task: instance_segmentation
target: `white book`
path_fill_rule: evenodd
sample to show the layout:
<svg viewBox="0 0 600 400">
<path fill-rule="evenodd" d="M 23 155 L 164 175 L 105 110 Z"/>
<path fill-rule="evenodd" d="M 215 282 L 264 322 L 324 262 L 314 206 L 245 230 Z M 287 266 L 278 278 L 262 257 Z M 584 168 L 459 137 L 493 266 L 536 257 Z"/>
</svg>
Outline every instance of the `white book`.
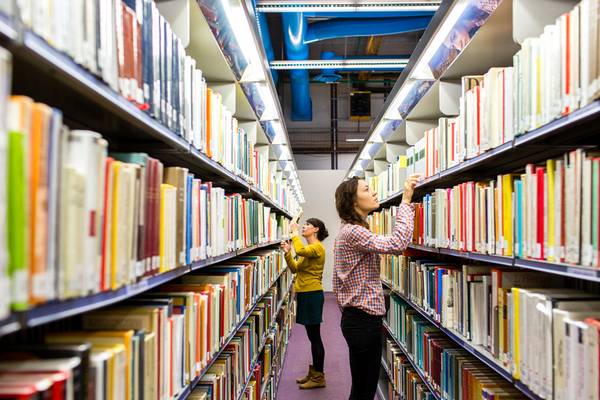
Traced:
<svg viewBox="0 0 600 400">
<path fill-rule="evenodd" d="M 588 325 L 580 321 L 574 321 L 567 318 L 564 321 L 565 327 L 567 348 L 566 349 L 568 359 L 566 379 L 566 387 L 569 398 L 583 399 L 585 391 L 585 373 L 582 373 L 585 363 L 585 345 L 583 341 Z"/>
<path fill-rule="evenodd" d="M 584 155 L 582 165 L 582 187 L 581 230 L 581 264 L 585 266 L 591 266 L 593 249 L 592 244 L 592 225 L 591 221 L 592 209 L 592 159 Z"/>
</svg>

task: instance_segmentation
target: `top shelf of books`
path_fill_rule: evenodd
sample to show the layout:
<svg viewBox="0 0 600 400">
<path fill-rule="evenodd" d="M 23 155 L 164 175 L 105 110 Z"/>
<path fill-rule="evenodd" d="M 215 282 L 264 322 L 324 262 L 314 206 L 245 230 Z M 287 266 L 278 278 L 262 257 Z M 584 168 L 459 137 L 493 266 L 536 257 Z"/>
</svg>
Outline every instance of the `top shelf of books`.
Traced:
<svg viewBox="0 0 600 400">
<path fill-rule="evenodd" d="M 13 56 L 13 93 L 21 93 L 60 109 L 71 126 L 92 129 L 110 139 L 111 146 L 118 151 L 144 151 L 169 164 L 184 166 L 204 179 L 213 180 L 230 191 L 237 192 L 262 200 L 274 210 L 289 217 L 298 209 L 303 198 L 284 127 L 278 137 L 269 137 L 265 132 L 262 113 L 267 111 L 261 97 L 251 98 L 227 62 L 227 55 L 220 49 L 198 4 L 191 0 L 160 3 L 149 1 L 104 2 L 98 10 L 75 4 L 63 13 L 51 13 L 43 8 L 56 6 L 33 2 L 18 9 L 7 2 L 0 6 L 0 44 L 10 50 Z M 39 15 L 57 15 L 56 20 L 35 20 Z M 270 80 L 266 80 L 258 90 L 268 93 Z M 81 24 L 72 24 L 72 20 L 82 20 Z"/>
<path fill-rule="evenodd" d="M 442 21 L 431 27 L 424 36 L 427 40 L 401 76 L 378 119 L 373 123 L 369 138 L 356 158 L 348 176 L 389 178 L 392 169 L 413 168 L 424 175 L 430 185 L 445 183 L 439 178 L 463 173 L 474 165 L 485 165 L 487 175 L 495 173 L 495 165 L 491 160 L 502 161 L 515 146 L 550 144 L 554 146 L 577 146 L 598 144 L 593 129 L 599 115 L 594 104 L 598 92 L 599 64 L 597 57 L 597 22 L 593 17 L 596 0 L 575 1 L 571 0 L 546 1 L 504 0 L 465 0 L 455 2 L 435 16 Z M 531 151 L 520 153 L 529 157 L 520 164 L 542 161 L 567 150 L 555 148 L 555 154 Z M 398 191 L 400 187 L 391 187 L 383 197 Z M 486 158 L 490 160 L 487 164 L 480 162 Z"/>
</svg>

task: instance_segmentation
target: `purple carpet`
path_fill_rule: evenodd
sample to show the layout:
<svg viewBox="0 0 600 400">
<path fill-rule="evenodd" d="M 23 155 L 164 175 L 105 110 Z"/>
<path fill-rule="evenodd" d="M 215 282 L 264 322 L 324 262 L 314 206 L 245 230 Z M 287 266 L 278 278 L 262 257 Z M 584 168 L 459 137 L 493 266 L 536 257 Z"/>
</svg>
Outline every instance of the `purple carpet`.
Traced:
<svg viewBox="0 0 600 400">
<path fill-rule="evenodd" d="M 333 292 L 325 293 L 325 302 L 323 314 L 323 322 L 321 326 L 321 333 L 325 349 L 325 362 L 324 371 L 327 383 L 327 388 L 308 390 L 300 390 L 296 382 L 297 378 L 305 375 L 312 360 L 309 342 L 303 325 L 295 324 L 291 331 L 283 375 L 278 389 L 277 400 L 347 400 L 350 392 L 351 382 L 347 346 L 340 329 L 340 323 L 341 313 L 338 307 Z"/>
</svg>

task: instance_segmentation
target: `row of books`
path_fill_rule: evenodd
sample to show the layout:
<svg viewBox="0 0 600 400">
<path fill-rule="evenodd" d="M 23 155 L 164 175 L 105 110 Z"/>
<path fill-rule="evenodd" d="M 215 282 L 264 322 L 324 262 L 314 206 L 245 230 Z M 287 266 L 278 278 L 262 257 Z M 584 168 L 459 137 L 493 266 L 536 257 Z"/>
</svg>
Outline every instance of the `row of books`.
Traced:
<svg viewBox="0 0 600 400">
<path fill-rule="evenodd" d="M 412 365 L 408 357 L 392 339 L 386 338 L 385 353 L 386 366 L 390 374 L 388 384 L 388 399 L 402 398 L 406 400 L 434 400 L 435 396 L 424 383 L 419 374 Z"/>
<path fill-rule="evenodd" d="M 448 338 L 445 334 L 423 317 L 408 304 L 396 295 L 392 295 L 390 299 L 390 308 L 387 319 L 393 335 L 403 345 L 407 355 L 411 357 L 413 361 L 436 392 L 438 396 L 449 400 L 470 399 L 476 400 L 493 399 L 527 399 L 514 386 Z"/>
<path fill-rule="evenodd" d="M 540 165 L 528 164 L 521 173 L 499 175 L 497 179 L 481 182 L 466 182 L 447 189 L 436 189 L 434 193 L 428 194 L 416 206 L 414 237 L 415 244 L 498 255 L 573 264 L 596 268 L 600 267 L 598 220 L 600 213 L 600 193 L 599 189 L 600 159 L 595 151 L 576 149 L 557 159 L 550 159 Z M 372 216 L 374 230 L 383 233 L 390 232 L 396 209 L 392 208 Z"/>
<path fill-rule="evenodd" d="M 569 283 L 563 277 L 532 271 L 473 265 L 459 265 L 401 256 L 385 256 L 382 261 L 382 279 L 390 283 L 394 290 L 447 329 L 459 336 L 487 357 L 502 366 L 543 399 L 600 398 L 598 365 L 600 328 L 600 296 L 571 288 Z"/>
<path fill-rule="evenodd" d="M 509 141 L 514 137 L 535 129 L 588 104 L 600 96 L 600 59 L 598 55 L 598 39 L 599 25 L 595 16 L 599 5 L 597 0 L 583 0 L 570 11 L 561 15 L 554 24 L 546 25 L 542 36 L 529 38 L 524 41 L 521 49 L 514 57 L 514 66 L 493 68 L 483 75 L 462 76 L 458 116 L 439 118 L 437 127 L 427 130 L 419 141 L 407 150 L 407 174 L 420 173 L 425 177 L 429 177 Z M 383 199 L 395 193 L 396 187 L 389 187 Z M 384 176 L 380 173 L 380 180 L 385 180 Z M 399 168 L 394 164 L 392 168 Z"/>
<path fill-rule="evenodd" d="M 17 14 L 26 26 L 52 46 L 71 57 L 74 61 L 100 78 L 116 91 L 231 172 L 258 186 L 279 205 L 287 209 L 297 209 L 295 199 L 282 197 L 283 192 L 272 186 L 266 176 L 277 175 L 277 170 L 261 162 L 256 145 L 256 138 L 250 136 L 224 104 L 222 92 L 209 87 L 200 69 L 196 68 L 196 60 L 187 55 L 181 40 L 177 37 L 153 0 L 110 0 L 69 3 L 68 7 L 57 1 L 49 2 L 26 1 L 19 2 L 18 13 L 14 10 L 0 10 Z"/>
<path fill-rule="evenodd" d="M 38 398 L 48 390 L 57 399 L 159 399 L 164 400 L 176 398 L 191 382 L 199 378 L 201 385 L 210 385 L 211 373 L 226 367 L 231 384 L 228 389 L 239 391 L 262 342 L 265 338 L 278 295 L 274 284 L 281 274 L 287 274 L 279 249 L 238 258 L 227 263 L 184 276 L 173 282 L 111 307 L 81 315 L 79 330 L 56 331 L 49 330 L 43 334 L 45 345 L 12 346 L 1 354 L 0 376 L 7 377 L 0 382 L 0 393 L 8 397 L 27 391 L 32 392 L 32 396 L 22 398 Z M 86 353 L 68 353 L 63 349 L 76 346 L 88 347 Z M 206 375 L 202 375 L 209 363 L 213 364 Z M 237 325 L 253 310 L 238 330 Z M 40 385 L 40 381 L 49 381 L 51 386 Z M 22 378 L 13 378 L 18 371 Z M 232 338 L 224 348 L 226 338 Z M 66 388 L 60 392 L 57 385 Z"/>
<path fill-rule="evenodd" d="M 283 365 L 287 349 L 290 332 L 295 320 L 295 299 L 291 296 L 285 300 L 285 305 L 282 309 L 278 317 L 278 325 L 279 329 L 273 332 L 273 336 L 270 339 L 271 348 L 269 360 L 265 360 L 264 365 L 267 370 L 263 377 L 270 377 L 266 380 L 262 380 L 260 393 L 255 392 L 251 393 L 247 393 L 245 400 L 277 400 L 277 387 L 283 371 Z"/>
<path fill-rule="evenodd" d="M 280 330 L 277 306 L 280 303 L 276 300 L 289 293 L 280 293 L 274 285 L 258 304 L 256 309 L 240 329 L 236 335 L 198 383 L 192 392 L 192 398 L 206 396 L 206 399 L 217 400 L 238 399 L 259 400 L 262 385 L 269 379 L 269 369 L 274 339 Z"/>
<path fill-rule="evenodd" d="M 526 39 L 522 44 L 522 48 L 514 57 L 514 84 L 515 104 L 514 111 L 515 133 L 520 134 L 539 127 L 557 118 L 581 107 L 598 98 L 600 94 L 600 59 L 598 53 L 598 33 L 600 28 L 596 16 L 600 5 L 597 0 L 583 0 L 571 10 L 558 17 L 554 24 L 547 24 L 541 36 Z"/>
<path fill-rule="evenodd" d="M 64 299 L 118 288 L 142 278 L 197 261 L 261 243 L 279 240 L 288 230 L 288 220 L 259 201 L 244 198 L 197 178 L 184 167 L 164 167 L 162 163 L 144 153 L 126 153 L 108 152 L 108 143 L 99 133 L 85 130 L 71 130 L 64 125 L 61 111 L 23 96 L 11 96 L 6 102 L 0 101 L 7 114 L 5 144 L 0 149 L 6 151 L 6 186 L 3 190 L 0 213 L 7 216 L 1 225 L 7 237 L 0 247 L 2 263 L 0 273 L 3 289 L 10 280 L 11 305 L 16 311 L 54 299 Z M 7 314 L 9 300 L 6 296 L 0 307 L 0 319 Z"/>
<path fill-rule="evenodd" d="M 405 155 L 400 155 L 394 163 L 390 163 L 387 168 L 378 175 L 367 178 L 367 182 L 370 188 L 377 193 L 378 200 L 382 200 L 388 197 L 394 193 L 397 193 L 403 189 L 406 178 L 407 158 Z"/>
</svg>

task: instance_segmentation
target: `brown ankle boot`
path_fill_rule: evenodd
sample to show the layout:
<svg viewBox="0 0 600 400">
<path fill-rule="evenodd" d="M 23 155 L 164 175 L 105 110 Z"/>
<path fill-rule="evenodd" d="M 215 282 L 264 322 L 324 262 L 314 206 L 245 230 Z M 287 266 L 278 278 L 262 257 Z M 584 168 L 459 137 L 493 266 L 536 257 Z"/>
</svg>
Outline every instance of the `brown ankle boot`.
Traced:
<svg viewBox="0 0 600 400">
<path fill-rule="evenodd" d="M 315 372 L 313 365 L 309 365 L 309 371 L 308 371 L 306 376 L 301 378 L 299 378 L 295 381 L 299 384 L 303 384 L 307 382 Z"/>
<path fill-rule="evenodd" d="M 324 374 L 321 372 L 317 372 L 315 371 L 314 373 L 307 382 L 300 385 L 299 388 L 305 390 L 313 389 L 322 388 L 326 387 L 326 382 Z"/>
</svg>

